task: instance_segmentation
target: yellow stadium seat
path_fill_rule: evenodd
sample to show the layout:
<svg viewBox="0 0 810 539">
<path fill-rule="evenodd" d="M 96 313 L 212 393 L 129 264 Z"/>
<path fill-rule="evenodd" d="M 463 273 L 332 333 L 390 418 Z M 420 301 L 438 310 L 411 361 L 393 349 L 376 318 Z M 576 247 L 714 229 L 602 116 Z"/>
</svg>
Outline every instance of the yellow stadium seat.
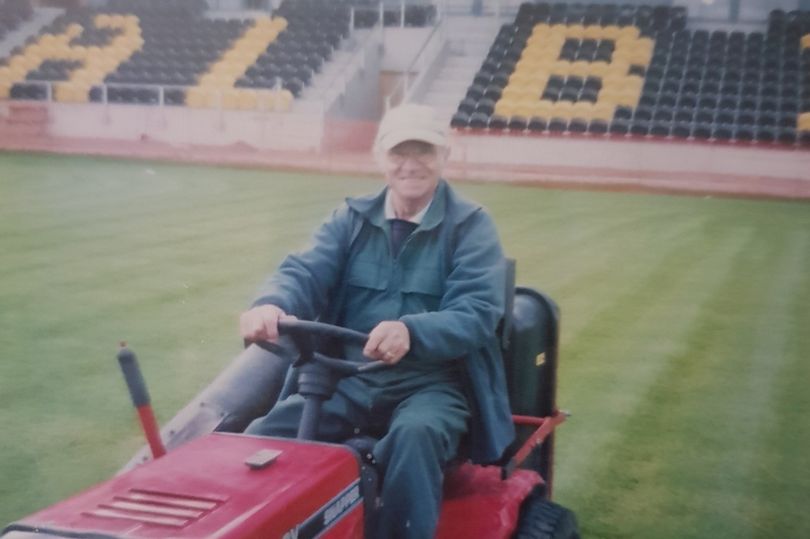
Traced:
<svg viewBox="0 0 810 539">
<path fill-rule="evenodd" d="M 532 33 L 527 39 L 524 51 L 536 51 L 542 48 L 546 44 L 548 40 L 547 36 L 540 34 L 536 34 Z"/>
<path fill-rule="evenodd" d="M 275 109 L 276 99 L 276 92 L 268 90 L 261 90 L 257 92 L 257 108 L 261 110 L 272 111 Z"/>
<path fill-rule="evenodd" d="M 205 108 L 208 106 L 209 94 L 207 90 L 199 87 L 192 87 L 187 90 L 186 95 L 186 105 L 192 108 Z"/>
<path fill-rule="evenodd" d="M 592 39 L 602 39 L 604 32 L 604 28 L 598 25 L 589 25 L 585 27 L 583 34 L 583 38 Z"/>
<path fill-rule="evenodd" d="M 624 84 L 624 77 L 609 74 L 609 75 L 602 77 L 602 86 L 600 92 L 600 96 L 606 95 L 610 93 L 618 93 L 622 91 Z"/>
<path fill-rule="evenodd" d="M 573 116 L 573 108 L 574 104 L 569 101 L 558 101 L 553 104 L 551 110 L 551 114 L 553 117 L 557 117 L 569 119 Z"/>
<path fill-rule="evenodd" d="M 640 51 L 639 52 L 631 54 L 628 58 L 629 63 L 633 65 L 638 65 L 645 66 L 649 65 L 652 55 L 652 53 Z"/>
<path fill-rule="evenodd" d="M 618 104 L 620 99 L 621 91 L 615 89 L 607 88 L 603 87 L 600 91 L 598 95 L 598 103 L 606 102 L 607 103 Z"/>
<path fill-rule="evenodd" d="M 64 34 L 70 39 L 77 37 L 83 33 L 83 28 L 80 24 L 74 23 L 66 28 Z"/>
<path fill-rule="evenodd" d="M 609 65 L 605 75 L 606 77 L 611 75 L 626 76 L 628 75 L 631 63 L 625 59 L 620 59 L 618 60 L 614 59 Z"/>
<path fill-rule="evenodd" d="M 572 62 L 569 72 L 570 75 L 575 75 L 583 77 L 587 77 L 591 71 L 592 63 L 586 61 L 580 60 Z"/>
<path fill-rule="evenodd" d="M 592 103 L 579 101 L 573 104 L 571 110 L 572 117 L 582 118 L 590 120 L 593 114 L 594 106 Z"/>
<path fill-rule="evenodd" d="M 810 112 L 806 112 L 799 115 L 798 120 L 798 125 L 799 130 L 806 131 L 810 131 Z"/>
<path fill-rule="evenodd" d="M 26 72 L 36 67 L 41 63 L 40 59 L 35 57 L 18 55 L 11 59 L 8 63 L 9 67 L 15 70 L 22 70 Z"/>
<path fill-rule="evenodd" d="M 516 111 L 519 107 L 518 103 L 515 102 L 508 99 L 501 99 L 496 102 L 494 109 L 494 113 L 501 116 L 510 117 L 516 114 Z"/>
<path fill-rule="evenodd" d="M 16 66 L 18 67 L 8 66 L 9 74 L 9 80 L 18 81 L 24 79 L 29 69 L 27 68 Z"/>
<path fill-rule="evenodd" d="M 800 41 L 802 50 L 803 49 L 810 48 L 810 34 L 807 34 L 802 37 Z"/>
<path fill-rule="evenodd" d="M 43 46 L 38 43 L 32 43 L 24 48 L 23 54 L 33 56 L 38 56 L 42 54 L 43 50 Z"/>
<path fill-rule="evenodd" d="M 515 105 L 510 116 L 522 116 L 525 118 L 529 118 L 534 115 L 536 110 L 535 103 L 531 103 L 520 101 L 515 104 Z"/>
<path fill-rule="evenodd" d="M 528 75 L 531 71 L 535 69 L 535 66 L 541 63 L 539 59 L 530 57 L 525 54 L 516 62 L 515 68 L 510 77 L 520 73 Z"/>
<path fill-rule="evenodd" d="M 636 75 L 630 75 L 626 77 L 624 84 L 624 88 L 627 90 L 637 90 L 640 92 L 642 88 L 645 80 L 641 77 Z"/>
<path fill-rule="evenodd" d="M 291 108 L 294 97 L 292 93 L 288 90 L 282 90 L 276 93 L 276 106 L 278 111 L 282 111 L 286 112 Z"/>
<path fill-rule="evenodd" d="M 604 77 L 608 72 L 609 68 L 609 64 L 604 61 L 595 61 L 590 63 L 589 68 L 589 74 L 601 77 Z"/>
<path fill-rule="evenodd" d="M 553 63 L 550 68 L 550 72 L 552 75 L 567 76 L 570 72 L 572 63 L 567 61 L 562 60 L 558 60 Z"/>
<path fill-rule="evenodd" d="M 578 24 L 571 24 L 566 27 L 565 36 L 572 38 L 578 38 L 580 39 L 584 37 L 585 31 L 585 26 Z"/>
<path fill-rule="evenodd" d="M 238 109 L 240 101 L 240 94 L 239 89 L 232 88 L 230 89 L 226 89 L 221 91 L 221 107 L 227 109 Z"/>
<path fill-rule="evenodd" d="M 10 96 L 10 89 L 12 85 L 12 82 L 7 82 L 0 80 L 0 99 L 8 99 Z"/>
<path fill-rule="evenodd" d="M 620 29 L 619 34 L 620 38 L 625 37 L 638 38 L 640 34 L 640 29 L 635 26 L 625 26 Z"/>
<path fill-rule="evenodd" d="M 255 90 L 242 90 L 239 95 L 239 108 L 243 110 L 251 110 L 256 108 L 259 104 L 259 100 Z"/>
<path fill-rule="evenodd" d="M 626 91 L 628 92 L 623 92 L 617 95 L 617 99 L 616 100 L 617 104 L 626 106 L 634 108 L 637 106 L 640 96 L 640 91 Z"/>
<path fill-rule="evenodd" d="M 73 102 L 73 91 L 72 87 L 65 83 L 60 83 L 53 86 L 53 99 L 58 102 Z"/>
<path fill-rule="evenodd" d="M 523 95 L 522 92 L 523 85 L 518 84 L 514 84 L 510 82 L 504 88 L 501 95 L 501 99 L 519 99 Z"/>
<path fill-rule="evenodd" d="M 614 25 L 609 25 L 602 28 L 601 39 L 616 40 L 621 34 L 621 27 Z"/>
<path fill-rule="evenodd" d="M 556 49 L 554 50 L 542 51 L 533 53 L 526 58 L 526 63 L 531 66 L 531 69 L 538 70 L 548 70 L 557 59 L 560 49 Z"/>
<path fill-rule="evenodd" d="M 521 86 L 532 84 L 532 81 L 536 80 L 537 76 L 535 71 L 529 70 L 527 69 L 513 72 L 509 79 L 507 87 L 512 86 L 516 87 Z"/>
<path fill-rule="evenodd" d="M 521 85 L 525 96 L 538 97 L 546 87 L 550 76 L 545 72 L 537 73 L 528 83 Z"/>
<path fill-rule="evenodd" d="M 591 113 L 591 119 L 598 119 L 606 121 L 612 120 L 615 112 L 616 104 L 606 100 L 602 100 L 601 95 L 599 101 L 593 105 Z"/>
</svg>

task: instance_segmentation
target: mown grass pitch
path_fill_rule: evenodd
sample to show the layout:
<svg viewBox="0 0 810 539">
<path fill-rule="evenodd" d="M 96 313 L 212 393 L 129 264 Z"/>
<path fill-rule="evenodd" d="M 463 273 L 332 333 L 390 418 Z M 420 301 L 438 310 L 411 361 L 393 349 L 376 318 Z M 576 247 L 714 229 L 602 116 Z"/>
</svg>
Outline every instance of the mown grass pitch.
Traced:
<svg viewBox="0 0 810 539">
<path fill-rule="evenodd" d="M 558 191 L 497 185 L 462 185 L 460 190 L 490 207 L 509 254 L 518 260 L 518 282 L 546 290 L 562 306 L 563 322 L 559 402 L 574 415 L 559 431 L 555 498 L 578 512 L 584 538 L 802 538 L 810 536 L 807 502 L 810 497 L 810 270 L 810 204 Z M 0 153 L 0 526 L 102 479 L 118 468 L 142 443 L 114 357 L 118 341 L 127 340 L 140 357 L 159 418 L 165 422 L 240 349 L 236 320 L 263 278 L 287 252 L 304 244 L 313 227 L 345 196 L 377 189 L 378 181 L 301 174 Z"/>
</svg>

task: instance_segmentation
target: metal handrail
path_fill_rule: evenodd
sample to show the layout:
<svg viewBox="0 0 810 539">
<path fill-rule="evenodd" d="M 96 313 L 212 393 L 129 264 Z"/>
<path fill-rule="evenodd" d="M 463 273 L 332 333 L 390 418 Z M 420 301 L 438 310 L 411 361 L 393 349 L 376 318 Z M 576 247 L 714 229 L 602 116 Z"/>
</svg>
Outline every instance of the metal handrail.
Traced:
<svg viewBox="0 0 810 539">
<path fill-rule="evenodd" d="M 337 72 L 326 82 L 324 90 L 319 95 L 323 105 L 324 113 L 333 101 L 345 93 L 347 83 L 345 69 Z M 356 63 L 364 64 L 366 56 L 368 53 L 368 44 L 379 34 L 381 35 L 383 31 L 383 23 L 381 17 L 377 24 L 372 27 L 370 34 L 351 55 L 345 65 L 352 65 Z M 330 100 L 330 94 L 335 93 L 336 88 L 338 90 L 335 96 Z"/>
<path fill-rule="evenodd" d="M 150 83 L 103 83 L 91 85 L 94 87 L 98 87 L 102 89 L 102 100 L 99 104 L 107 105 L 112 103 L 108 100 L 108 88 L 115 88 L 138 89 L 147 89 L 158 90 L 158 102 L 156 106 L 161 107 L 167 106 L 165 102 L 165 94 L 167 90 L 187 90 L 196 86 L 176 85 L 162 85 Z M 54 95 L 53 86 L 55 84 L 77 85 L 78 83 L 67 81 L 54 81 L 39 79 L 27 79 L 23 81 L 19 81 L 20 84 L 27 84 L 32 83 L 44 86 L 46 89 L 46 97 L 45 102 L 54 102 L 53 95 Z M 246 88 L 253 91 L 263 93 L 277 93 L 283 89 L 278 82 L 275 88 Z M 208 91 L 218 96 L 218 104 L 217 109 L 222 109 L 222 93 L 230 89 L 208 89 Z M 116 104 L 127 104 L 125 103 L 113 103 Z"/>
<path fill-rule="evenodd" d="M 444 28 L 444 18 L 440 17 L 437 21 L 435 25 L 408 67 L 403 72 L 398 82 L 385 97 L 384 101 L 386 111 L 390 108 L 392 99 L 401 89 L 402 93 L 402 101 L 405 102 L 408 97 L 408 93 L 410 84 L 410 76 L 418 62 L 422 60 L 422 56 L 427 49 L 428 45 L 432 43 L 434 37 L 438 32 Z"/>
</svg>

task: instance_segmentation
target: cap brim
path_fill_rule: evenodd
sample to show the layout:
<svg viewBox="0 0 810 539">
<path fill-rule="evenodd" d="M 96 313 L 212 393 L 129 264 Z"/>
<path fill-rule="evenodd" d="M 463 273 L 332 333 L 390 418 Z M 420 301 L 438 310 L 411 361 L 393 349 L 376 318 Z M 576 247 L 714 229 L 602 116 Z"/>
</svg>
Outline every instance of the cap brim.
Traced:
<svg viewBox="0 0 810 539">
<path fill-rule="evenodd" d="M 444 147 L 447 143 L 447 138 L 444 134 L 433 131 L 420 129 L 403 129 L 388 134 L 380 138 L 377 143 L 378 148 L 387 151 L 399 144 L 406 141 L 415 140 L 429 143 L 438 146 Z"/>
</svg>

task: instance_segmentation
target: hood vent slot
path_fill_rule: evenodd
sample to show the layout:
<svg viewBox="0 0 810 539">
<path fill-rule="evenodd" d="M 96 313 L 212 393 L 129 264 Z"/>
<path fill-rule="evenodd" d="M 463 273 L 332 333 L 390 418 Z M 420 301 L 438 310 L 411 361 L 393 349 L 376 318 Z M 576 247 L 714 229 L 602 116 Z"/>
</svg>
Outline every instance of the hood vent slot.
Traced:
<svg viewBox="0 0 810 539">
<path fill-rule="evenodd" d="M 99 504 L 97 508 L 84 514 L 100 518 L 132 521 L 144 524 L 182 528 L 197 521 L 215 509 L 225 501 L 223 500 L 133 489 L 124 494 L 114 496 L 112 500 Z"/>
</svg>

